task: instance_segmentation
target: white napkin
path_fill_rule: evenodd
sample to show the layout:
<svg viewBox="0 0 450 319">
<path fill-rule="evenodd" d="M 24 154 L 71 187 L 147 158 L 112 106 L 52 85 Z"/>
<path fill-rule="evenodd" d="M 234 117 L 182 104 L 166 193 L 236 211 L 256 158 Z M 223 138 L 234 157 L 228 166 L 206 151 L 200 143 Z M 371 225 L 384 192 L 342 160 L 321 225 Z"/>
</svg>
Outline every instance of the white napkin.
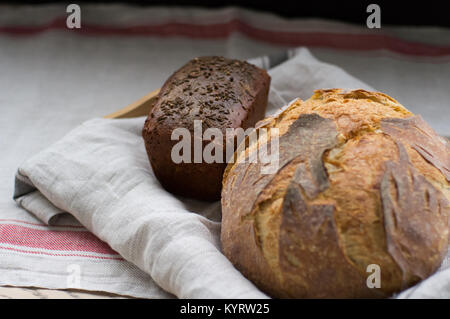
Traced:
<svg viewBox="0 0 450 319">
<path fill-rule="evenodd" d="M 164 190 L 154 176 L 149 164 L 141 135 L 144 119 L 140 118 L 115 120 L 105 119 L 93 119 L 76 128 L 57 143 L 33 157 L 20 166 L 16 178 L 15 198 L 18 203 L 46 223 L 50 223 L 63 212 L 69 212 L 88 229 L 128 260 L 150 275 L 158 286 L 180 298 L 263 298 L 267 297 L 237 271 L 220 251 L 220 202 L 206 203 L 174 196 Z M 268 110 L 271 114 L 296 97 L 306 99 L 313 94 L 313 89 L 338 87 L 348 89 L 372 89 L 336 66 L 319 62 L 305 48 L 297 51 L 297 56 L 271 70 L 272 82 Z M 400 297 L 450 297 L 450 269 L 441 271 L 421 284 L 403 293 Z"/>
</svg>

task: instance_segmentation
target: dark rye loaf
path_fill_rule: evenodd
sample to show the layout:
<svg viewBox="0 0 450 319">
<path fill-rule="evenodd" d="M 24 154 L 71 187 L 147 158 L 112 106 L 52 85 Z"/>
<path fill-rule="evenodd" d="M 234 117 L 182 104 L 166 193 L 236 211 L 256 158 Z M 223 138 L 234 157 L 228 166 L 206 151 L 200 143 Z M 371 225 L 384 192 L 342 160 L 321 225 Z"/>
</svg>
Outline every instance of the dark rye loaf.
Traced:
<svg viewBox="0 0 450 319">
<path fill-rule="evenodd" d="M 253 127 L 257 121 L 263 118 L 265 113 L 270 82 L 270 78 L 265 71 L 247 62 L 219 57 L 200 57 L 190 61 L 172 75 L 165 83 L 159 93 L 157 102 L 150 113 L 146 121 L 142 132 L 151 165 L 156 176 L 165 189 L 175 194 L 206 200 L 219 200 L 221 191 L 222 176 L 227 163 L 194 163 L 194 152 L 192 147 L 190 163 L 175 163 L 171 158 L 172 147 L 180 141 L 171 139 L 171 134 L 175 128 L 187 128 L 191 133 L 191 141 L 193 141 L 194 129 L 194 120 L 201 120 L 203 131 L 209 128 L 218 128 L 226 136 L 226 128 L 245 128 Z M 222 148 L 225 154 L 225 142 Z M 209 142 L 202 142 L 204 147 Z"/>
</svg>

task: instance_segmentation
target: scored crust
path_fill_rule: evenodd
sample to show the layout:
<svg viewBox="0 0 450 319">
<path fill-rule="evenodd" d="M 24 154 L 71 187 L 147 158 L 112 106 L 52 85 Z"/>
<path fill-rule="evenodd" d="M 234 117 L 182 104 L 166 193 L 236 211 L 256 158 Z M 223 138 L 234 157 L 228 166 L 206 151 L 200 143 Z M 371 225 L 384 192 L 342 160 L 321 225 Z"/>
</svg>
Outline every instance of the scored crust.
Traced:
<svg viewBox="0 0 450 319">
<path fill-rule="evenodd" d="M 410 286 L 433 273 L 439 266 L 447 251 L 449 232 L 448 228 L 450 189 L 446 173 L 450 168 L 448 143 L 442 139 L 419 117 L 414 115 L 396 101 L 385 94 L 360 90 L 347 92 L 337 89 L 316 91 L 308 101 L 297 100 L 276 117 L 266 119 L 258 126 L 268 128 L 278 127 L 280 134 L 280 169 L 274 174 L 260 175 L 260 163 L 247 163 L 241 159 L 255 152 L 260 142 L 237 155 L 241 161 L 229 164 L 224 175 L 222 197 L 222 244 L 224 253 L 240 271 L 262 289 L 274 297 L 377 297 L 388 296 Z M 367 267 L 372 264 L 379 265 L 381 270 L 381 289 L 370 289 L 366 286 Z"/>
</svg>

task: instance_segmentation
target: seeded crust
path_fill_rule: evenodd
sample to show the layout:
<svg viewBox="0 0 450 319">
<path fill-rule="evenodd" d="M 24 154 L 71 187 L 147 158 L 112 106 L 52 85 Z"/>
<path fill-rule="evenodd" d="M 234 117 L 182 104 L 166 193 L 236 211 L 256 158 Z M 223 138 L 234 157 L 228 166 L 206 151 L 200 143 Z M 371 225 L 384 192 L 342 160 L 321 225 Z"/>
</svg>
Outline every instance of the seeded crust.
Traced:
<svg viewBox="0 0 450 319">
<path fill-rule="evenodd" d="M 226 136 L 226 128 L 245 128 L 253 127 L 255 123 L 263 118 L 265 113 L 270 82 L 270 78 L 265 71 L 247 62 L 214 56 L 197 58 L 190 61 L 171 76 L 165 83 L 159 93 L 157 102 L 146 120 L 142 133 L 150 162 L 156 176 L 164 188 L 175 194 L 206 200 L 220 200 L 223 173 L 227 162 L 219 163 L 194 163 L 194 149 L 191 150 L 191 163 L 174 163 L 171 158 L 171 149 L 178 141 L 171 141 L 171 134 L 175 128 L 187 128 L 191 133 L 191 141 L 193 146 L 194 126 L 194 120 L 202 120 L 202 129 L 217 128 Z M 225 153 L 225 140 L 214 142 L 221 143 Z M 202 150 L 206 145 L 210 142 L 204 140 Z"/>
<path fill-rule="evenodd" d="M 278 116 L 264 119 L 256 126 L 268 128 L 277 127 L 280 131 L 280 168 L 275 174 L 260 175 L 261 163 L 229 163 L 224 175 L 222 195 L 222 231 L 221 236 L 223 252 L 242 273 L 271 296 L 285 298 L 376 298 L 389 296 L 416 283 L 432 274 L 441 264 L 449 245 L 450 186 L 447 173 L 450 168 L 450 148 L 446 140 L 439 137 L 419 116 L 415 116 L 396 101 L 385 94 L 360 90 L 346 92 L 338 89 L 319 90 L 307 101 L 297 100 Z M 366 282 L 368 276 L 367 267 L 372 264 L 379 265 L 381 270 L 381 288 L 368 289 Z M 241 160 L 258 149 L 256 143 L 237 155 Z M 259 145 L 272 142 L 261 140 Z"/>
</svg>

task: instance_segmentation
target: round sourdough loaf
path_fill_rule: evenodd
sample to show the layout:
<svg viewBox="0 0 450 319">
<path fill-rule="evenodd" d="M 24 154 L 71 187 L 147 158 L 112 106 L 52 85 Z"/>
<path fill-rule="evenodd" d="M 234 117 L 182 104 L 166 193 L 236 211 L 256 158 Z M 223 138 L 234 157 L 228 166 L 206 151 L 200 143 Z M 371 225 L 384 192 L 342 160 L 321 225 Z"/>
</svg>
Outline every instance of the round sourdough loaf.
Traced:
<svg viewBox="0 0 450 319">
<path fill-rule="evenodd" d="M 385 297 L 410 286 L 427 277 L 439 268 L 447 251 L 449 235 L 450 167 L 450 149 L 448 141 L 436 134 L 420 117 L 414 115 L 392 98 L 384 94 L 359 90 L 345 92 L 339 89 L 319 90 L 307 101 L 298 100 L 277 116 L 261 122 L 260 127 L 279 129 L 279 168 L 274 174 L 261 175 L 262 163 L 248 163 L 245 159 L 271 140 L 260 140 L 239 153 L 237 162 L 229 164 L 224 174 L 222 196 L 222 228 L 221 239 L 224 253 L 239 270 L 259 287 L 273 297 L 310 298 L 352 298 Z"/>
</svg>

